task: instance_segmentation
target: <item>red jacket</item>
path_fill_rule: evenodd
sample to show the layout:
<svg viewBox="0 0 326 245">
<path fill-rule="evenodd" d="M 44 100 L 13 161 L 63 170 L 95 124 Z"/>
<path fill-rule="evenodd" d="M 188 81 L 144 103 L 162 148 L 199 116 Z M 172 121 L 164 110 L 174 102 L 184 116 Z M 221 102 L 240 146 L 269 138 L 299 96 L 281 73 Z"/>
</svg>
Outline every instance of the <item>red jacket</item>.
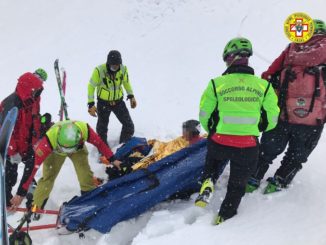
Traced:
<svg viewBox="0 0 326 245">
<path fill-rule="evenodd" d="M 19 153 L 22 157 L 26 156 L 29 149 L 31 149 L 32 145 L 36 143 L 40 136 L 40 96 L 34 98 L 33 94 L 39 90 L 43 90 L 43 81 L 32 73 L 29 72 L 22 75 L 18 80 L 16 88 L 15 93 L 9 96 L 1 103 L 0 110 L 2 117 L 14 106 L 18 107 L 19 110 L 17 120 L 10 142 L 8 149 L 8 155 L 10 156 Z"/>
<path fill-rule="evenodd" d="M 271 75 L 275 74 L 277 72 L 281 71 L 288 66 L 295 66 L 299 64 L 308 67 L 316 65 L 315 60 L 320 56 L 324 55 L 324 48 L 319 46 L 324 45 L 325 41 L 325 35 L 314 35 L 310 40 L 305 43 L 291 43 L 281 54 L 270 66 L 267 71 L 262 73 L 262 78 L 268 80 L 269 80 Z"/>
<path fill-rule="evenodd" d="M 281 71 L 283 68 L 284 60 L 288 52 L 289 48 L 289 45 L 281 54 L 278 58 L 274 60 L 274 61 L 270 66 L 267 71 L 263 72 L 261 76 L 262 78 L 266 80 L 270 80 L 271 76 L 277 72 Z"/>
</svg>

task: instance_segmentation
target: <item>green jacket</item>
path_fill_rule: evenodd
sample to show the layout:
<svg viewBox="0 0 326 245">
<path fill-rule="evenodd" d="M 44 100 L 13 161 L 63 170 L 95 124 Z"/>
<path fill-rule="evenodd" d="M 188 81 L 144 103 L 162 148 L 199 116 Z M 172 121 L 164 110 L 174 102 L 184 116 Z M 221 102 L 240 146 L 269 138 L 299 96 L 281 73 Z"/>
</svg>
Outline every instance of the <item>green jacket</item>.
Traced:
<svg viewBox="0 0 326 245">
<path fill-rule="evenodd" d="M 200 105 L 200 114 L 199 116 L 201 124 L 206 131 L 209 132 L 231 135 L 245 135 L 260 136 L 258 125 L 261 121 L 261 113 L 264 109 L 266 113 L 265 123 L 266 123 L 265 131 L 273 129 L 277 124 L 279 113 L 278 100 L 273 88 L 267 81 L 255 76 L 252 68 L 244 66 L 234 67 L 230 66 L 224 75 L 211 80 L 208 85 L 201 98 Z M 214 121 L 216 122 L 214 127 L 209 130 L 209 125 L 214 125 Z M 216 108 L 217 112 L 213 113 Z"/>
<path fill-rule="evenodd" d="M 95 68 L 93 72 L 92 76 L 88 84 L 88 103 L 94 102 L 94 96 L 95 88 L 97 91 L 97 97 L 103 100 L 107 101 L 111 101 L 120 100 L 123 96 L 123 91 L 122 86 L 124 87 L 128 95 L 133 95 L 133 91 L 131 85 L 129 81 L 128 71 L 126 66 L 122 65 L 115 75 L 115 78 L 109 75 L 107 70 L 106 63 Z"/>
<path fill-rule="evenodd" d="M 46 133 L 46 135 L 49 141 L 54 152 L 58 154 L 63 156 L 67 156 L 67 154 L 65 153 L 60 152 L 57 141 L 59 130 L 62 124 L 74 122 L 75 125 L 80 129 L 82 134 L 83 142 L 86 142 L 88 138 L 88 128 L 87 123 L 79 121 L 73 121 L 69 120 L 67 121 L 61 121 L 54 124 Z"/>
</svg>

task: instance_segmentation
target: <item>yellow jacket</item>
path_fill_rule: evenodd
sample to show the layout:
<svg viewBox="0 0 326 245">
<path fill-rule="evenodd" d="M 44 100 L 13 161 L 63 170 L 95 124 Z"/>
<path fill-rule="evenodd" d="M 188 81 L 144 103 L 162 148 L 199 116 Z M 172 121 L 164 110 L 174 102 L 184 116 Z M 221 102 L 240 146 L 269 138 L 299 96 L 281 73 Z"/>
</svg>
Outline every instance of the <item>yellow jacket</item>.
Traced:
<svg viewBox="0 0 326 245">
<path fill-rule="evenodd" d="M 127 67 L 121 64 L 119 71 L 115 74 L 115 78 L 110 76 L 107 70 L 106 63 L 95 68 L 93 72 L 92 76 L 88 84 L 88 103 L 94 102 L 94 93 L 97 89 L 97 97 L 103 100 L 108 101 L 114 101 L 122 99 L 123 95 L 123 91 L 122 86 L 124 87 L 128 95 L 133 95 L 133 91 L 129 79 Z"/>
<path fill-rule="evenodd" d="M 157 140 L 153 140 L 149 141 L 149 144 L 153 144 L 153 149 L 154 153 L 150 156 L 146 157 L 139 162 L 133 165 L 131 169 L 136 170 L 142 168 L 146 168 L 152 163 L 158 161 L 163 158 L 176 152 L 188 146 L 189 146 L 189 142 L 186 140 L 181 136 L 177 138 L 168 142 L 162 142 Z"/>
</svg>

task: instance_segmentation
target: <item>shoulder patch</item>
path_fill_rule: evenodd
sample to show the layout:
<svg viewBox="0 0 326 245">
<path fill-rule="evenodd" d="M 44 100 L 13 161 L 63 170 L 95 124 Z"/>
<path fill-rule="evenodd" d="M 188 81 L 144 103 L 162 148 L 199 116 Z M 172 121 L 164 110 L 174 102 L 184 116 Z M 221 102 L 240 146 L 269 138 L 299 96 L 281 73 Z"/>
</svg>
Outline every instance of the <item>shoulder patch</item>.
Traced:
<svg viewBox="0 0 326 245">
<path fill-rule="evenodd" d="M 35 153 L 36 153 L 37 156 L 41 157 L 45 154 L 44 153 L 41 149 L 37 149 Z"/>
</svg>

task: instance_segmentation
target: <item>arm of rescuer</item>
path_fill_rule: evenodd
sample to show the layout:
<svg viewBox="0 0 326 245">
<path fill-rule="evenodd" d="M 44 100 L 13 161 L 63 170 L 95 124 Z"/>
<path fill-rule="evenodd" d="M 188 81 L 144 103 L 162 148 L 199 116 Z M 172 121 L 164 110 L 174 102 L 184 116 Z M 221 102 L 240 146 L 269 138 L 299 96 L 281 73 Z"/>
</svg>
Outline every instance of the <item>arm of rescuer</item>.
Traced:
<svg viewBox="0 0 326 245">
<path fill-rule="evenodd" d="M 200 104 L 200 108 L 199 119 L 202 126 L 205 130 L 205 131 L 209 133 L 209 125 L 208 127 L 209 120 L 217 104 L 217 99 L 215 96 L 214 89 L 211 81 L 210 81 L 206 89 L 203 93 L 201 97 Z"/>
<path fill-rule="evenodd" d="M 266 80 L 270 81 L 271 77 L 276 73 L 282 70 L 284 62 L 285 57 L 289 50 L 290 46 L 289 44 L 288 47 L 282 52 L 278 58 L 276 58 L 266 71 L 262 73 L 261 77 Z"/>
<path fill-rule="evenodd" d="M 113 153 L 110 148 L 106 145 L 96 132 L 87 124 L 88 130 L 88 137 L 87 142 L 88 142 L 93 145 L 96 146 L 100 153 L 104 156 L 111 162 L 115 161 L 116 160 Z"/>
<path fill-rule="evenodd" d="M 100 157 L 101 162 L 107 165 L 111 165 L 116 166 L 119 170 L 120 168 L 121 161 L 117 160 L 116 159 L 113 153 L 109 147 L 109 146 L 104 143 L 104 142 L 94 130 L 87 124 L 88 130 L 88 137 L 87 141 L 97 147 L 97 148 L 102 155 L 101 159 Z"/>
<path fill-rule="evenodd" d="M 40 166 L 43 162 L 52 152 L 53 151 L 51 145 L 48 140 L 46 136 L 44 136 L 38 143 L 35 147 L 34 152 L 34 163 L 30 166 L 28 167 L 32 168 L 32 171 L 25 171 L 24 169 L 24 175 L 22 179 L 16 195 L 10 200 L 11 206 L 9 209 L 11 211 L 15 210 L 21 203 L 23 201 L 24 197 L 27 193 L 29 187 L 32 182 L 35 175 Z"/>
<path fill-rule="evenodd" d="M 272 86 L 268 86 L 267 89 L 267 91 L 263 101 L 262 106 L 264 110 L 266 116 L 265 116 L 267 120 L 266 120 L 265 124 L 267 125 L 263 126 L 263 131 L 268 131 L 276 127 L 277 124 L 280 111 L 280 109 L 278 105 L 278 98 L 276 94 L 274 88 L 273 90 Z"/>
<path fill-rule="evenodd" d="M 136 100 L 134 96 L 132 87 L 130 83 L 129 77 L 128 70 L 126 66 L 123 66 L 123 79 L 122 83 L 127 93 L 127 101 L 129 98 L 130 102 L 130 105 L 132 109 L 136 108 L 137 104 Z"/>
<path fill-rule="evenodd" d="M 30 176 L 29 176 L 27 180 L 23 183 L 22 188 L 27 192 L 28 189 L 36 173 L 40 166 L 44 161 L 53 151 L 52 145 L 51 144 L 47 136 L 46 135 L 41 138 L 41 140 L 35 145 L 34 150 L 34 164 L 33 169 Z"/>
<path fill-rule="evenodd" d="M 95 105 L 95 98 L 94 96 L 95 90 L 100 84 L 101 83 L 100 78 L 100 72 L 98 68 L 96 67 L 93 72 L 88 84 L 88 111 L 91 116 L 96 117 L 97 115 L 97 109 Z"/>
</svg>

